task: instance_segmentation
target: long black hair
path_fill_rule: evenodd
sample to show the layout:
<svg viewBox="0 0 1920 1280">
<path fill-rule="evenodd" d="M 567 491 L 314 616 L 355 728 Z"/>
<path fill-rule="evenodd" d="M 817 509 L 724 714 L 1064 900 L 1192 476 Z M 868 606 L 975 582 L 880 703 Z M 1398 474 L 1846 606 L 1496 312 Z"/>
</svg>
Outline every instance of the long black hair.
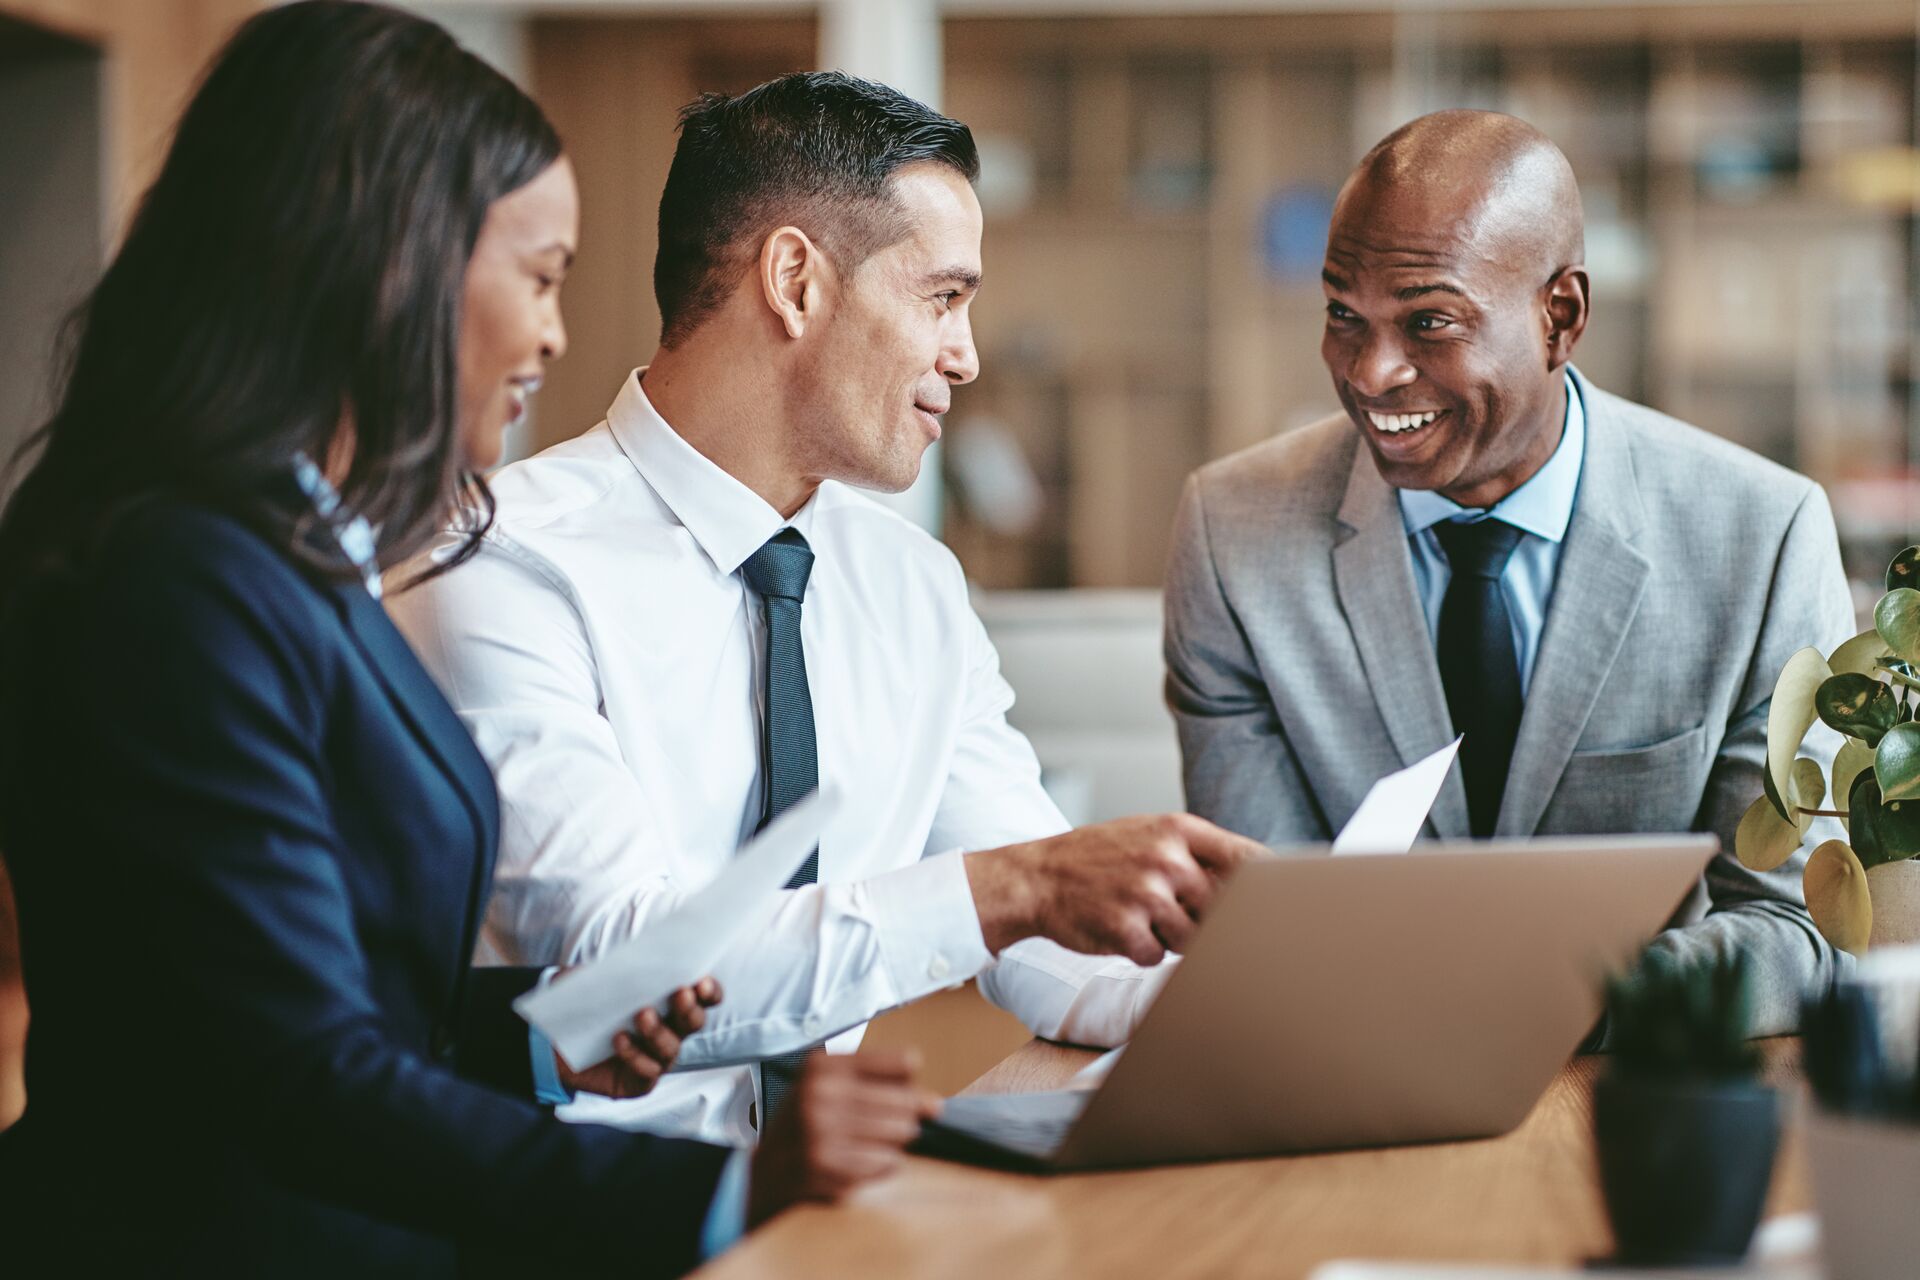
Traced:
<svg viewBox="0 0 1920 1280">
<path fill-rule="evenodd" d="M 126 510 L 158 496 L 179 496 L 240 517 L 324 573 L 346 571 L 305 525 L 312 519 L 280 497 L 296 450 L 323 464 L 344 424 L 353 445 L 340 495 L 378 529 L 382 565 L 404 561 L 455 519 L 469 535 L 454 564 L 472 552 L 494 509 L 483 479 L 466 471 L 457 418 L 457 337 L 465 270 L 491 203 L 539 176 L 562 152 L 552 125 L 525 94 L 430 22 L 386 7 L 349 0 L 310 0 L 265 11 L 244 24 L 214 60 L 183 116 L 161 169 L 102 279 L 68 322 L 55 412 L 14 461 L 39 453 L 0 520 L 0 615 L 26 582 L 81 565 Z"/>
</svg>

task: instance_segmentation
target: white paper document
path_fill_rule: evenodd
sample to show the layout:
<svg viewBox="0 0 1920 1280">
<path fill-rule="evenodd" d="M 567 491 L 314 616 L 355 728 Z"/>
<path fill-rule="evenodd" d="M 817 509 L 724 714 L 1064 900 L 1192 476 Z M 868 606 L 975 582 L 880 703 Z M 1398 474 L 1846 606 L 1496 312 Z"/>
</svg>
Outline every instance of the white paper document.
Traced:
<svg viewBox="0 0 1920 1280">
<path fill-rule="evenodd" d="M 1331 845 L 1333 854 L 1403 854 L 1409 852 L 1419 835 L 1458 752 L 1462 738 L 1456 737 L 1451 743 L 1413 765 L 1378 779 Z"/>
<path fill-rule="evenodd" d="M 644 1006 L 661 1008 L 674 991 L 708 975 L 734 941 L 763 925 L 778 907 L 780 893 L 841 808 L 837 793 L 819 790 L 781 814 L 725 866 L 713 881 L 682 899 L 673 909 L 646 921 L 639 936 L 612 949 L 542 989 L 526 993 L 514 1002 L 515 1011 L 545 1034 L 569 1064 L 580 1070 L 611 1057 L 613 1039 Z"/>
</svg>

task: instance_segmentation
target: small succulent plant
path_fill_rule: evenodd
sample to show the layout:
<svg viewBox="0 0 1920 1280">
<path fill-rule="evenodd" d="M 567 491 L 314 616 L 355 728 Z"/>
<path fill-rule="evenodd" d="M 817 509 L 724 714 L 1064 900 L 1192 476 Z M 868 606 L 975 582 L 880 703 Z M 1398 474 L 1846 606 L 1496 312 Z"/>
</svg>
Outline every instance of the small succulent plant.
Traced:
<svg viewBox="0 0 1920 1280">
<path fill-rule="evenodd" d="M 1737 857 L 1754 870 L 1773 871 L 1795 853 L 1815 816 L 1838 817 L 1846 827 L 1849 839 L 1824 841 L 1811 853 L 1804 872 L 1805 897 L 1816 926 L 1833 946 L 1860 955 L 1872 932 L 1873 909 L 1867 870 L 1920 855 L 1920 722 L 1914 721 L 1920 693 L 1920 545 L 1903 549 L 1888 566 L 1885 593 L 1874 610 L 1875 626 L 1824 656 L 1809 647 L 1792 654 L 1778 675 L 1769 712 L 1764 793 L 1745 812 L 1734 837 Z M 1816 760 L 1797 754 L 1816 719 L 1846 736 L 1827 778 Z M 1830 795 L 1836 808 L 1822 808 Z"/>
<path fill-rule="evenodd" d="M 1616 1070 L 1636 1077 L 1718 1082 L 1750 1078 L 1758 1069 L 1758 1055 L 1747 1039 L 1751 999 L 1745 958 L 1737 953 L 1706 964 L 1680 965 L 1656 953 L 1646 953 L 1635 968 L 1608 981 L 1608 1041 Z"/>
<path fill-rule="evenodd" d="M 1803 1064 L 1808 1082 L 1822 1105 L 1829 1111 L 1920 1124 L 1920 1073 L 1908 1071 L 1883 1050 L 1879 998 L 1871 985 L 1842 980 L 1818 999 L 1809 999 L 1802 1012 Z"/>
</svg>

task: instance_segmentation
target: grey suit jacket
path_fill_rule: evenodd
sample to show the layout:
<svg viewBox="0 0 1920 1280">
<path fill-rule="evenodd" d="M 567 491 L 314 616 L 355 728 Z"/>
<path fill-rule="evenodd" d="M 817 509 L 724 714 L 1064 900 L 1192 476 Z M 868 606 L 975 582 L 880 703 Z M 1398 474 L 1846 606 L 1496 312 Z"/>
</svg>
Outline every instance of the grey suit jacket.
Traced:
<svg viewBox="0 0 1920 1280">
<path fill-rule="evenodd" d="M 1805 910 L 1800 878 L 1809 848 L 1842 832 L 1833 820 L 1817 820 L 1805 848 L 1775 873 L 1753 873 L 1732 856 L 1733 835 L 1744 808 L 1762 791 L 1767 706 L 1779 667 L 1800 646 L 1830 650 L 1853 634 L 1853 617 L 1830 509 L 1819 486 L 1736 446 L 1580 381 L 1589 426 L 1580 486 L 1561 554 L 1497 828 L 1498 836 L 1713 831 L 1724 846 L 1688 907 L 1655 945 L 1687 960 L 1744 948 L 1757 978 L 1754 1035 L 1793 1030 L 1802 994 L 1830 983 L 1840 959 L 1818 934 Z M 1179 509 L 1166 594 L 1167 695 L 1179 729 L 1188 806 L 1197 814 L 1275 846 L 1329 840 L 1377 778 L 1441 748 L 1454 735 L 1396 497 L 1344 415 L 1283 435 L 1202 468 L 1188 479 Z M 1453 771 L 1426 826 L 1430 838 L 1469 837 L 1464 785 Z M 1839 738 L 1817 725 L 1806 751 L 1829 764 Z"/>
</svg>

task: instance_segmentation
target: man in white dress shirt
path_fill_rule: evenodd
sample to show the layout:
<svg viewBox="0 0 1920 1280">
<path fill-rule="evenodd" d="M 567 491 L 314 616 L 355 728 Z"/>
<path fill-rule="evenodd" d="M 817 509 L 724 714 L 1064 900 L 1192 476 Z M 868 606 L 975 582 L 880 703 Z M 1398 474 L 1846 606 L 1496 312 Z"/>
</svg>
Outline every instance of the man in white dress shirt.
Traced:
<svg viewBox="0 0 1920 1280">
<path fill-rule="evenodd" d="M 769 931 L 718 965 L 728 998 L 681 1050 L 680 1069 L 644 1100 L 574 1102 L 561 1114 L 745 1145 L 754 1141 L 760 1065 L 818 1043 L 850 1048 L 873 1015 L 977 975 L 984 992 L 1040 1034 L 1104 1047 L 1125 1041 L 1157 986 L 1155 966 L 1186 943 L 1220 876 L 1261 847 L 1185 814 L 1133 819 L 1072 831 L 1042 789 L 1031 747 L 1003 718 L 1012 700 L 955 558 L 936 540 L 846 485 L 896 491 L 910 485 L 958 386 L 979 372 L 967 314 L 981 277 L 977 160 L 968 129 L 882 86 L 824 72 L 784 77 L 733 99 L 709 96 L 688 109 L 661 206 L 656 285 L 664 331 L 654 363 L 628 377 L 600 426 L 497 475 L 498 518 L 473 561 L 392 601 L 392 611 L 495 767 L 504 810 L 500 860 L 479 958 L 482 963 L 574 963 L 644 930 L 647 918 L 706 880 L 815 775 L 849 801 L 819 847 L 817 880 L 790 891 Z"/>
</svg>

